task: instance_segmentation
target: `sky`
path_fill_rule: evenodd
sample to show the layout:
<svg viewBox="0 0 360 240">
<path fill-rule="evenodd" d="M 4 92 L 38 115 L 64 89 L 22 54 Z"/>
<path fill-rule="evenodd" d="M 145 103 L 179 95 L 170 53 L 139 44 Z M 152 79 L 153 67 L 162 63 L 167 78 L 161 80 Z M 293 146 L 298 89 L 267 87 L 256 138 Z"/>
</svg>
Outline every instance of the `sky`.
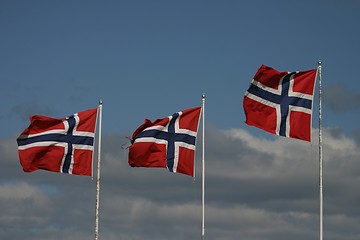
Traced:
<svg viewBox="0 0 360 240">
<path fill-rule="evenodd" d="M 0 0 L 0 100 L 2 107 L 0 114 L 0 240 L 37 239 L 49 240 L 72 239 L 84 240 L 94 238 L 96 182 L 93 178 L 42 171 L 24 173 L 19 162 L 16 139 L 29 124 L 29 116 L 37 114 L 55 117 L 65 117 L 84 110 L 97 107 L 99 100 L 103 102 L 99 239 L 115 240 L 180 240 L 201 238 L 201 127 L 199 131 L 195 161 L 197 180 L 181 174 L 173 174 L 164 169 L 130 168 L 127 162 L 129 139 L 135 129 L 147 118 L 153 120 L 171 115 L 175 112 L 201 105 L 201 95 L 206 94 L 205 113 L 205 159 L 206 163 L 205 202 L 205 239 L 294 240 L 317 239 L 319 234 L 318 85 L 315 95 L 311 143 L 276 136 L 246 125 L 242 104 L 243 96 L 258 68 L 264 64 L 281 71 L 314 70 L 322 60 L 324 187 L 324 240 L 360 240 L 360 193 L 358 185 L 360 178 L 360 130 L 357 120 L 360 116 L 360 80 L 357 74 L 360 36 L 358 25 L 360 21 L 360 0 L 315 0 L 187 1 L 109 1 L 40 1 Z"/>
</svg>

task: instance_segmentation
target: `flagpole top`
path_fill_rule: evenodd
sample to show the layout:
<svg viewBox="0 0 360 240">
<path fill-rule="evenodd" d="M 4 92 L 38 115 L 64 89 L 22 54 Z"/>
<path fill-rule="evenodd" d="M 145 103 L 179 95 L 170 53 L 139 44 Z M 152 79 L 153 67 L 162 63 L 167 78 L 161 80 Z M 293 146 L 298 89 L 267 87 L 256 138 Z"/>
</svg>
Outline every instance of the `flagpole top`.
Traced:
<svg viewBox="0 0 360 240">
<path fill-rule="evenodd" d="M 103 101 L 101 100 L 99 100 L 99 105 L 102 105 L 103 103 Z"/>
<path fill-rule="evenodd" d="M 321 66 L 322 65 L 322 61 L 320 60 L 318 60 L 318 66 Z"/>
<path fill-rule="evenodd" d="M 202 99 L 205 99 L 205 94 L 202 94 Z"/>
</svg>

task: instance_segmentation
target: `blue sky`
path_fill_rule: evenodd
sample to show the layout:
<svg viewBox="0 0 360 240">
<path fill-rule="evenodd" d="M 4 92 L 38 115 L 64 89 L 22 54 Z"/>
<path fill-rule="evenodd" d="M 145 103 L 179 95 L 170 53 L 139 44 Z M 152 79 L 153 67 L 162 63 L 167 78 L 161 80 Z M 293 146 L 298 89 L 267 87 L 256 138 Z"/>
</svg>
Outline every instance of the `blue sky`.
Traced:
<svg viewBox="0 0 360 240">
<path fill-rule="evenodd" d="M 359 34 L 354 26 L 357 21 L 357 3 L 350 1 L 311 1 L 307 2 L 285 1 L 266 2 L 256 1 L 241 3 L 234 1 L 194 1 L 182 3 L 159 1 L 148 2 L 110 1 L 100 4 L 94 1 L 57 2 L 47 1 L 3 1 L 1 13 L 1 27 L 3 34 L 1 41 L 1 59 L 3 84 L 1 98 L 5 108 L 1 117 L 6 124 L 13 115 L 11 121 L 19 123 L 6 134 L 10 135 L 20 127 L 26 125 L 25 121 L 20 125 L 16 114 L 24 113 L 29 108 L 40 114 L 47 113 L 59 116 L 95 106 L 100 98 L 104 101 L 105 121 L 104 127 L 106 131 L 126 131 L 135 127 L 137 121 L 145 116 L 153 117 L 158 114 L 154 109 L 160 109 L 159 114 L 166 115 L 174 110 L 200 104 L 201 94 L 207 95 L 209 105 L 208 120 L 222 128 L 242 126 L 243 118 L 241 106 L 242 95 L 260 64 L 266 64 L 283 71 L 305 70 L 317 67 L 317 60 L 322 59 L 324 88 L 339 84 L 347 91 L 353 92 L 357 83 L 355 71 L 357 64 Z M 126 119 L 135 124 L 129 126 Z M 325 123 L 334 123 L 325 118 Z M 345 119 L 339 118 L 356 127 Z"/>
<path fill-rule="evenodd" d="M 246 126 L 242 106 L 243 95 L 256 71 L 263 63 L 282 71 L 316 69 L 319 58 L 323 63 L 323 123 L 327 142 L 324 155 L 329 159 L 325 164 L 329 195 L 324 197 L 329 201 L 328 215 L 325 219 L 325 236 L 329 239 L 359 240 L 358 224 L 360 217 L 356 203 L 360 198 L 355 188 L 352 194 L 346 184 L 356 185 L 360 138 L 360 129 L 356 121 L 360 116 L 360 82 L 357 75 L 360 35 L 358 30 L 360 2 L 356 0 L 340 0 L 204 1 L 14 1 L 2 0 L 0 4 L 0 101 L 2 105 L 0 116 L 0 151 L 3 163 L 0 180 L 0 188 L 8 195 L 0 194 L 4 214 L 0 226 L 0 239 L 13 239 L 20 236 L 9 225 L 22 229 L 27 239 L 63 239 L 73 235 L 82 240 L 92 236 L 93 202 L 94 181 L 84 178 L 43 172 L 23 173 L 17 159 L 16 138 L 29 124 L 28 119 L 33 113 L 62 118 L 82 110 L 97 107 L 99 99 L 103 100 L 104 164 L 103 201 L 108 204 L 104 209 L 101 233 L 107 239 L 168 239 L 170 232 L 179 236 L 169 239 L 185 239 L 198 237 L 199 216 L 192 214 L 199 210 L 198 183 L 192 184 L 185 176 L 174 176 L 163 170 L 132 169 L 127 166 L 127 152 L 120 147 L 145 118 L 153 119 L 165 117 L 179 110 L 201 105 L 201 94 L 206 94 L 207 151 L 209 170 L 209 231 L 209 239 L 239 239 L 240 235 L 250 240 L 275 239 L 307 239 L 316 237 L 317 189 L 316 137 L 317 127 L 317 95 L 314 104 L 314 142 L 310 144 L 276 137 L 255 128 Z M 163 196 L 159 189 L 148 192 L 151 184 L 172 188 L 163 182 L 176 186 L 183 195 L 171 194 Z M 39 200 L 41 204 L 34 203 L 33 210 L 13 208 L 8 200 L 20 206 L 26 199 Z M 73 202 L 76 213 L 60 214 L 62 203 Z M 91 199 L 86 205 L 81 205 L 85 198 L 76 192 L 80 187 Z M 157 224 L 167 226 L 167 230 L 147 223 L 150 215 Z M 60 233 L 70 221 L 73 227 Z M 150 180 L 154 181 L 144 186 L 139 183 Z M 76 225 L 79 220 L 88 224 Z M 289 190 L 295 185 L 299 191 Z M 342 194 L 345 199 L 337 199 Z"/>
</svg>

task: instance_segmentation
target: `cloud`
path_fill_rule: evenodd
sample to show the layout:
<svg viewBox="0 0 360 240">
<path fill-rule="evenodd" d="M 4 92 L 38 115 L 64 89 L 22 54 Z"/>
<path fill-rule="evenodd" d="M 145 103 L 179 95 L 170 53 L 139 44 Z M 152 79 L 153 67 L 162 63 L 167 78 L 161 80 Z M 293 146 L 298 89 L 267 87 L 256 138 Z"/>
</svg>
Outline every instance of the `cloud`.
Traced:
<svg viewBox="0 0 360 240">
<path fill-rule="evenodd" d="M 17 211 L 24 210 L 20 208 L 31 208 L 34 210 L 46 209 L 49 202 L 49 200 L 46 195 L 40 189 L 23 182 L 19 183 L 15 183 L 5 184 L 0 185 L 0 197 L 1 201 L 5 202 L 9 202 L 8 206 L 13 206 L 6 210 Z"/>
<path fill-rule="evenodd" d="M 31 104 L 18 104 L 13 106 L 11 110 L 10 116 L 19 116 L 22 118 L 21 119 L 25 120 L 29 119 L 29 116 L 38 114 L 43 115 L 50 115 L 52 114 L 52 110 L 49 107 L 45 106 L 40 106 L 37 104 L 33 104 L 29 103 Z"/>
<path fill-rule="evenodd" d="M 210 125 L 206 130 L 205 235 L 212 239 L 284 240 L 290 238 L 295 240 L 310 239 L 318 235 L 318 157 L 317 133 L 315 129 L 312 143 L 278 137 L 270 138 L 256 137 L 244 129 L 218 129 Z M 134 240 L 140 239 L 157 240 L 174 239 L 178 240 L 200 238 L 201 230 L 201 151 L 197 151 L 196 158 L 197 178 L 195 182 L 188 176 L 171 173 L 164 169 L 130 168 L 127 163 L 127 151 L 120 147 L 126 141 L 125 134 L 104 134 L 101 167 L 100 216 L 100 238 L 111 240 L 115 239 Z M 93 237 L 95 206 L 95 191 L 96 181 L 90 178 L 42 171 L 23 173 L 17 159 L 16 145 L 10 140 L 0 140 L 0 152 L 2 162 L 0 188 L 0 199 L 2 206 L 0 239 L 74 239 L 85 240 Z M 360 212 L 356 207 L 360 198 L 360 193 L 352 188 L 360 179 L 358 172 L 360 165 L 359 143 L 338 130 L 324 129 L 323 135 L 324 147 L 325 233 L 328 239 L 357 240 L 360 233 L 358 229 Z M 201 140 L 196 148 L 201 149 Z"/>
<path fill-rule="evenodd" d="M 351 111 L 359 111 L 360 107 L 360 93 L 347 88 L 344 84 L 340 83 L 338 83 L 329 86 L 325 88 L 323 92 L 324 100 L 324 104 L 330 108 L 330 109 L 336 113 L 339 113 Z"/>
<path fill-rule="evenodd" d="M 0 219 L 0 233 L 1 239 L 17 239 L 16 235 L 21 236 L 19 229 L 19 226 L 25 232 L 36 230 L 48 225 L 50 219 L 45 215 L 41 213 L 46 212 L 51 212 L 50 204 L 51 204 L 50 198 L 42 190 L 35 186 L 22 182 L 17 183 L 4 183 L 0 184 L 0 204 L 2 207 L 2 213 Z"/>
<path fill-rule="evenodd" d="M 37 104 L 29 103 L 18 103 L 9 108 L 9 110 L 4 115 L 0 115 L 0 120 L 5 119 L 12 118 L 14 117 L 18 119 L 24 120 L 28 120 L 31 115 L 37 115 L 35 114 L 46 115 L 52 115 L 52 111 L 48 106 L 44 105 L 41 106 Z"/>
</svg>

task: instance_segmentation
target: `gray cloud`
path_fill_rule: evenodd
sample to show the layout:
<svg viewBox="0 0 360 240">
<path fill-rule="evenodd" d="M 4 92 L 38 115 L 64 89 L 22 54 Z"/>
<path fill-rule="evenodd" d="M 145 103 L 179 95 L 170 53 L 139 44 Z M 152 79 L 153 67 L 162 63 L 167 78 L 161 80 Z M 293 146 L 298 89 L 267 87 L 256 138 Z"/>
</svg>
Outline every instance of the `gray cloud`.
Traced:
<svg viewBox="0 0 360 240">
<path fill-rule="evenodd" d="M 220 130 L 210 126 L 206 131 L 206 236 L 212 239 L 220 239 L 277 240 L 293 239 L 298 240 L 314 238 L 318 235 L 318 149 L 315 130 L 313 144 L 279 137 L 274 140 L 258 138 L 243 129 Z M 181 174 L 173 174 L 164 169 L 130 168 L 127 163 L 127 151 L 120 147 L 126 140 L 124 134 L 103 135 L 100 204 L 100 238 L 133 240 L 138 239 L 158 240 L 167 239 L 191 239 L 200 237 L 201 217 L 201 150 L 201 138 L 198 142 L 196 158 L 197 180 Z M 0 188 L 0 201 L 2 208 L 2 215 L 0 219 L 0 238 L 5 240 L 12 239 L 93 239 L 95 204 L 95 181 L 87 177 L 73 176 L 43 171 L 23 173 L 17 158 L 16 145 L 13 140 L 0 140 L 0 153 L 2 162 Z M 339 132 L 324 129 L 324 142 L 325 233 L 328 239 L 356 240 L 360 233 L 358 229 L 360 212 L 356 207 L 360 198 L 360 194 L 350 186 L 359 181 L 357 170 L 360 166 L 357 142 Z"/>
<path fill-rule="evenodd" d="M 323 92 L 324 98 L 324 104 L 330 108 L 330 109 L 336 113 L 346 112 L 351 111 L 359 111 L 360 107 L 360 93 L 348 88 L 343 84 L 342 83 L 338 83 L 329 86 L 325 88 Z"/>
<path fill-rule="evenodd" d="M 41 106 L 37 104 L 29 103 L 21 103 L 14 105 L 10 110 L 8 116 L 11 117 L 18 117 L 23 120 L 28 120 L 30 115 L 38 115 L 36 114 L 43 115 L 52 115 L 52 111 L 48 106 L 44 105 Z"/>
</svg>

